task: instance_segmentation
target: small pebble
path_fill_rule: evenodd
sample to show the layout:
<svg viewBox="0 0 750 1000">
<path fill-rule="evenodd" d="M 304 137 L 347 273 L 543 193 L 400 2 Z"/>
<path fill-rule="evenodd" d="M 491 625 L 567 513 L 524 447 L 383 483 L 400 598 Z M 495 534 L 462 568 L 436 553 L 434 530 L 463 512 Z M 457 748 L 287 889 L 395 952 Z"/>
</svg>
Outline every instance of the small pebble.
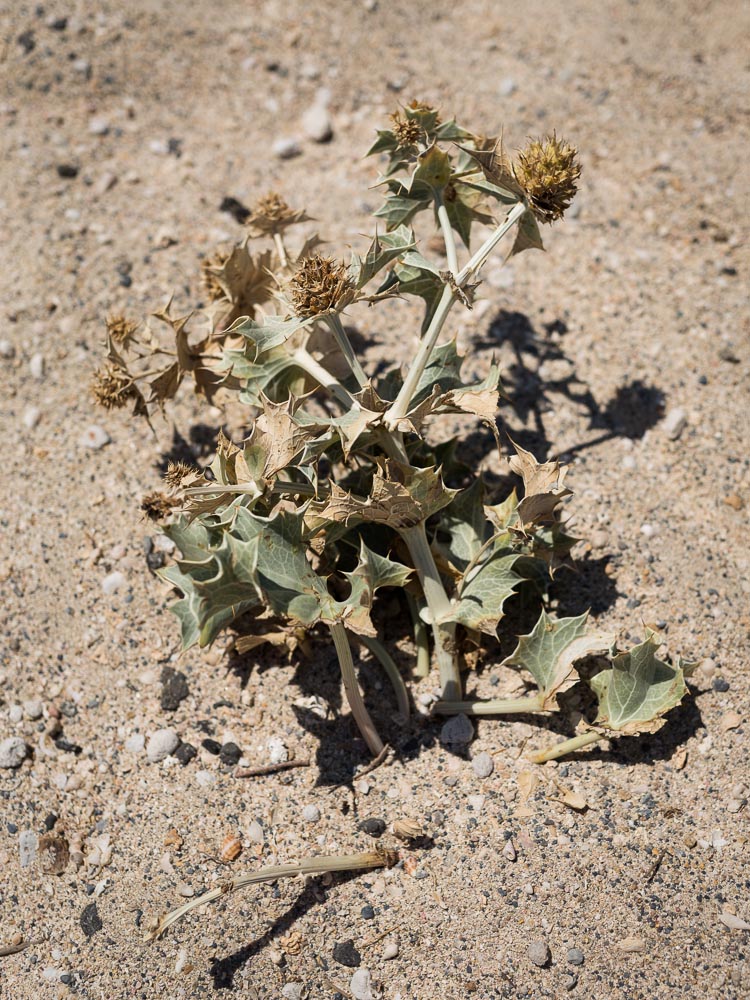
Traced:
<svg viewBox="0 0 750 1000">
<path fill-rule="evenodd" d="M 584 954 L 579 948 L 570 948 L 567 952 L 567 962 L 578 967 L 584 963 Z"/>
<path fill-rule="evenodd" d="M 221 752 L 221 744 L 216 740 L 209 737 L 201 741 L 201 746 L 209 753 L 217 757 Z"/>
<path fill-rule="evenodd" d="M 32 377 L 38 380 L 43 380 L 45 373 L 45 360 L 43 355 L 39 353 L 35 353 L 31 358 L 29 364 L 29 369 Z"/>
<path fill-rule="evenodd" d="M 41 700 L 37 699 L 31 699 L 23 702 L 23 709 L 26 716 L 32 720 L 37 720 L 42 717 L 43 711 L 43 704 Z"/>
<path fill-rule="evenodd" d="M 474 727 L 470 719 L 462 713 L 448 719 L 442 726 L 440 734 L 440 741 L 445 748 L 458 750 L 465 749 L 470 743 L 474 736 Z"/>
<path fill-rule="evenodd" d="M 643 939 L 635 937 L 626 937 L 617 943 L 618 949 L 624 953 L 633 954 L 642 953 L 645 949 L 645 943 Z"/>
<path fill-rule="evenodd" d="M 181 743 L 174 752 L 174 756 L 180 764 L 184 766 L 197 756 L 197 750 L 195 746 L 189 743 Z"/>
<path fill-rule="evenodd" d="M 658 528 L 650 523 L 645 523 L 641 526 L 640 530 L 643 535 L 648 538 L 652 537 L 658 533 Z"/>
<path fill-rule="evenodd" d="M 23 423 L 27 429 L 32 430 L 38 425 L 41 418 L 41 410 L 37 407 L 31 406 L 26 408 L 23 415 Z"/>
<path fill-rule="evenodd" d="M 165 759 L 173 753 L 177 748 L 179 744 L 179 737 L 174 729 L 165 729 L 154 732 L 149 738 L 146 750 L 148 760 L 152 763 L 156 763 Z"/>
<path fill-rule="evenodd" d="M 563 986 L 567 991 L 572 991 L 578 983 L 578 975 L 575 973 L 568 973 L 564 975 L 562 980 Z"/>
<path fill-rule="evenodd" d="M 289 754 L 288 749 L 282 740 L 277 737 L 271 737 L 267 742 L 267 748 L 269 756 L 269 763 L 274 764 L 282 763 L 289 760 Z"/>
<path fill-rule="evenodd" d="M 351 968 L 357 968 L 361 963 L 361 956 L 354 945 L 353 940 L 349 939 L 348 940 L 334 944 L 333 951 L 333 959 L 340 965 Z"/>
<path fill-rule="evenodd" d="M 538 940 L 533 942 L 529 945 L 527 954 L 530 961 L 535 965 L 539 967 L 543 967 L 547 965 L 551 958 L 550 950 L 546 941 L 542 940 Z"/>
<path fill-rule="evenodd" d="M 166 666 L 162 669 L 160 680 L 162 685 L 160 700 L 161 709 L 165 711 L 175 711 L 184 699 L 188 698 L 189 690 L 185 674 L 170 667 Z"/>
<path fill-rule="evenodd" d="M 102 592 L 106 595 L 111 596 L 127 584 L 127 580 L 124 574 L 119 571 L 113 571 L 104 578 L 101 583 Z"/>
<path fill-rule="evenodd" d="M 188 954 L 187 950 L 183 948 L 178 951 L 174 971 L 178 974 L 183 971 L 188 963 Z"/>
<path fill-rule="evenodd" d="M 0 357 L 7 360 L 13 359 L 15 355 L 15 347 L 9 340 L 0 340 Z"/>
<path fill-rule="evenodd" d="M 98 136 L 104 136 L 109 132 L 110 126 L 106 120 L 101 118 L 94 118 L 89 121 L 88 130 L 90 134 Z"/>
<path fill-rule="evenodd" d="M 80 926 L 87 938 L 91 937 L 97 932 L 102 929 L 103 924 L 98 911 L 96 903 L 90 903 L 84 908 L 79 919 Z"/>
<path fill-rule="evenodd" d="M 668 412 L 662 423 L 665 432 L 671 440 L 677 440 L 681 435 L 687 425 L 687 419 L 685 411 L 681 408 L 674 408 Z"/>
<path fill-rule="evenodd" d="M 257 820 L 253 820 L 248 824 L 246 832 L 248 839 L 252 842 L 261 845 L 265 842 L 265 835 L 261 825 Z"/>
<path fill-rule="evenodd" d="M 125 750 L 131 753 L 137 754 L 142 752 L 145 746 L 145 738 L 144 734 L 134 734 L 125 741 Z"/>
<path fill-rule="evenodd" d="M 494 767 L 494 762 L 492 756 L 486 752 L 482 752 L 472 759 L 471 765 L 476 777 L 480 779 L 484 779 L 488 777 L 493 773 Z"/>
<path fill-rule="evenodd" d="M 215 775 L 211 772 L 203 769 L 196 772 L 195 777 L 196 783 L 201 787 L 208 787 L 215 783 L 216 779 Z"/>
<path fill-rule="evenodd" d="M 21 868 L 28 868 L 33 864 L 37 857 L 38 839 L 36 833 L 32 830 L 23 830 L 19 835 L 19 863 Z"/>
<path fill-rule="evenodd" d="M 0 769 L 15 769 L 21 766 L 29 751 L 29 749 L 25 741 L 19 737 L 12 736 L 7 738 L 0 743 Z"/>
<path fill-rule="evenodd" d="M 333 135 L 333 129 L 330 117 L 327 109 L 322 103 L 318 102 L 310 107 L 304 114 L 302 118 L 302 127 L 307 137 L 318 143 L 325 143 L 330 141 Z"/>
<path fill-rule="evenodd" d="M 375 838 L 382 836 L 386 828 L 386 824 L 384 820 L 380 818 L 368 818 L 360 823 L 360 828 L 363 832 L 372 837 Z"/>
<path fill-rule="evenodd" d="M 718 677 L 713 679 L 712 686 L 713 691 L 720 693 L 724 693 L 730 690 L 730 682 L 722 677 Z"/>
<path fill-rule="evenodd" d="M 508 860 L 514 862 L 517 858 L 517 852 L 513 843 L 512 840 L 508 839 L 503 849 L 503 856 Z"/>
<path fill-rule="evenodd" d="M 498 92 L 501 97 L 510 97 L 517 89 L 517 85 L 514 79 L 510 77 L 505 77 L 500 83 Z"/>
<path fill-rule="evenodd" d="M 73 179 L 79 174 L 79 168 L 77 165 L 69 163 L 61 163 L 56 165 L 56 169 L 58 176 L 62 179 Z"/>
<path fill-rule="evenodd" d="M 272 153 L 280 159 L 285 160 L 290 159 L 299 155 L 301 151 L 300 147 L 296 139 L 290 138 L 281 138 L 272 143 Z"/>
<path fill-rule="evenodd" d="M 191 898 L 194 894 L 194 889 L 187 882 L 182 882 L 177 885 L 177 891 L 179 895 L 185 898 Z"/>
<path fill-rule="evenodd" d="M 371 920 L 375 918 L 375 911 L 373 907 L 369 905 L 367 905 L 361 908 L 361 915 L 363 919 L 367 920 Z"/>
<path fill-rule="evenodd" d="M 399 944 L 398 939 L 390 938 L 386 940 L 383 951 L 383 958 L 386 960 L 392 960 L 399 956 Z"/>
<path fill-rule="evenodd" d="M 23 709 L 21 705 L 15 704 L 10 706 L 8 714 L 10 722 L 16 724 L 21 722 L 23 718 Z"/>
<path fill-rule="evenodd" d="M 302 811 L 302 817 L 305 822 L 316 823 L 320 820 L 321 815 L 318 807 L 314 805 L 306 805 Z"/>
<path fill-rule="evenodd" d="M 79 438 L 79 446 L 92 450 L 99 450 L 110 443 L 111 439 L 106 431 L 98 425 L 89 425 L 83 432 Z"/>
<path fill-rule="evenodd" d="M 354 1000 L 374 1000 L 372 989 L 372 979 L 370 971 L 365 968 L 359 968 L 353 975 L 350 982 L 350 991 Z"/>
<path fill-rule="evenodd" d="M 227 766 L 233 766 L 237 764 L 242 754 L 241 748 L 235 743 L 230 741 L 222 745 L 219 756 L 220 762 Z"/>
<path fill-rule="evenodd" d="M 285 984 L 281 991 L 281 994 L 284 1000 L 301 1000 L 303 993 L 303 987 L 301 983 L 291 982 Z"/>
</svg>

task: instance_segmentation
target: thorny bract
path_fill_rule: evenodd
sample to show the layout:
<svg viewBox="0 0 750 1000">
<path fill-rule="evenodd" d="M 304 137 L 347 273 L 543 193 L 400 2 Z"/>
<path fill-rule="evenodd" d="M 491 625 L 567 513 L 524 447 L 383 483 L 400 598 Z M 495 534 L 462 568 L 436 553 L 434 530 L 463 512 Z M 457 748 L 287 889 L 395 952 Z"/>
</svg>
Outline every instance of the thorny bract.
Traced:
<svg viewBox="0 0 750 1000">
<path fill-rule="evenodd" d="M 575 195 L 581 171 L 575 147 L 553 135 L 531 142 L 512 160 L 497 140 L 473 134 L 416 100 L 395 112 L 369 152 L 379 157 L 384 201 L 375 214 L 380 229 L 366 250 L 347 261 L 325 252 L 315 234 L 300 244 L 290 234 L 309 217 L 271 192 L 248 213 L 246 240 L 202 264 L 208 305 L 196 314 L 177 315 L 170 303 L 143 325 L 109 317 L 106 364 L 94 375 L 94 397 L 105 407 L 131 407 L 147 419 L 174 397 L 186 377 L 209 403 L 233 394 L 252 414 L 252 433 L 238 445 L 222 435 L 210 467 L 170 464 L 162 490 L 144 497 L 144 511 L 161 521 L 180 554 L 160 575 L 182 595 L 173 608 L 181 624 L 183 645 L 208 645 L 229 625 L 237 630 L 240 651 L 267 642 L 295 647 L 316 625 L 330 629 L 353 713 L 373 755 L 384 749 L 358 689 L 349 638 L 357 635 L 387 671 L 404 712 L 409 700 L 400 674 L 372 621 L 379 590 L 393 591 L 409 603 L 415 626 L 419 674 L 435 659 L 443 693 L 436 712 L 483 714 L 556 710 L 558 693 L 577 679 L 576 662 L 599 653 L 612 661 L 590 683 L 601 707 L 592 728 L 545 755 L 549 758 L 607 735 L 654 730 L 684 694 L 683 666 L 658 661 L 654 636 L 627 653 L 615 653 L 612 637 L 588 630 L 585 616 L 556 620 L 545 611 L 506 662 L 531 674 L 539 693 L 522 699 L 484 702 L 462 699 L 463 651 L 498 633 L 506 602 L 522 587 L 535 588 L 544 603 L 548 583 L 576 542 L 565 530 L 566 468 L 556 461 L 542 462 L 517 445 L 510 464 L 524 485 L 497 503 L 488 503 L 482 478 L 456 462 L 456 442 L 434 445 L 427 431 L 444 414 L 468 413 L 496 430 L 500 373 L 494 362 L 480 382 L 465 381 L 455 339 L 440 336 L 451 310 L 471 308 L 484 264 L 507 234 L 511 255 L 543 246 L 540 226 L 560 221 Z M 397 366 L 365 372 L 343 322 L 348 309 L 399 297 L 421 298 L 424 309 L 417 349 L 405 372 Z M 442 233 L 444 261 L 428 258 L 413 226 L 428 216 Z M 477 223 L 491 233 L 472 254 L 471 235 Z M 468 259 L 459 264 L 460 243 Z"/>
</svg>

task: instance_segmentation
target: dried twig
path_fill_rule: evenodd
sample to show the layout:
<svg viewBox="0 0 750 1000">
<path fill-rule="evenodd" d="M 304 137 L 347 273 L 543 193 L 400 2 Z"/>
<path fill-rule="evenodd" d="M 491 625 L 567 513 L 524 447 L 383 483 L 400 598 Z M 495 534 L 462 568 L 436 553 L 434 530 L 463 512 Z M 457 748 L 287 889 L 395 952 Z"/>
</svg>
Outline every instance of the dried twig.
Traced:
<svg viewBox="0 0 750 1000">
<path fill-rule="evenodd" d="M 273 774 L 279 772 L 294 768 L 309 767 L 311 762 L 308 758 L 303 760 L 291 760 L 263 766 L 253 767 L 235 767 L 234 778 L 248 778 Z"/>
<path fill-rule="evenodd" d="M 350 855 L 322 856 L 308 858 L 298 863 L 270 866 L 263 868 L 256 872 L 238 876 L 170 911 L 148 936 L 148 940 L 152 941 L 158 938 L 173 924 L 183 916 L 195 908 L 221 898 L 226 895 L 252 884 L 274 881 L 282 877 L 324 873 L 334 871 L 348 871 L 362 869 L 375 869 L 385 867 L 392 867 L 398 862 L 398 852 L 380 848 L 375 851 Z"/>
</svg>

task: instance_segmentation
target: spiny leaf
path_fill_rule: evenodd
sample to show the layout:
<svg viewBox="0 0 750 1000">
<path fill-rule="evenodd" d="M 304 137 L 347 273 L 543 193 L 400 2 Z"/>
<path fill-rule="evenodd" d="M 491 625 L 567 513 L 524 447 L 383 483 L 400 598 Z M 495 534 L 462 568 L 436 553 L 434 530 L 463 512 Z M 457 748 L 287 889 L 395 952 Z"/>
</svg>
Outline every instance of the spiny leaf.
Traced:
<svg viewBox="0 0 750 1000">
<path fill-rule="evenodd" d="M 537 219 L 532 211 L 527 211 L 522 216 L 517 226 L 515 240 L 509 255 L 511 257 L 527 249 L 535 249 L 544 250 L 543 242 Z"/>
<path fill-rule="evenodd" d="M 539 463 L 533 455 L 513 442 L 517 454 L 508 460 L 512 470 L 523 478 L 526 496 L 519 502 L 517 510 L 520 520 L 524 528 L 531 525 L 554 520 L 554 512 L 562 500 L 572 492 L 563 486 L 568 467 L 562 466 L 558 461 Z"/>
<path fill-rule="evenodd" d="M 236 321 L 227 332 L 237 336 L 243 336 L 254 346 L 258 355 L 284 343 L 297 331 L 312 324 L 315 318 L 312 316 L 303 318 L 295 317 L 286 318 L 276 315 L 268 315 L 258 323 L 248 317 L 243 317 Z"/>
<path fill-rule="evenodd" d="M 349 268 L 349 276 L 355 288 L 360 289 L 370 281 L 381 269 L 415 245 L 415 239 L 413 231 L 405 225 L 400 225 L 396 229 L 381 236 L 376 235 L 370 247 L 365 256 L 354 255 Z"/>
<path fill-rule="evenodd" d="M 523 190 L 516 178 L 510 161 L 504 152 L 500 140 L 497 140 L 492 148 L 486 149 L 474 149 L 464 146 L 459 147 L 479 165 L 486 179 L 493 185 L 516 201 L 522 200 L 524 196 Z"/>
<path fill-rule="evenodd" d="M 451 565 L 459 575 L 463 573 L 471 560 L 476 556 L 485 540 L 487 524 L 483 506 L 483 482 L 478 477 L 467 489 L 461 490 L 441 513 L 439 524 L 439 532 L 448 535 L 447 542 L 437 542 L 433 546 Z"/>
<path fill-rule="evenodd" d="M 451 612 L 440 619 L 440 623 L 452 621 L 493 636 L 502 617 L 505 601 L 512 596 L 522 577 L 515 571 L 514 567 L 520 555 L 508 547 L 508 536 L 500 536 L 489 548 L 486 556 L 481 557 L 477 566 L 468 566 L 459 584 Z"/>
<path fill-rule="evenodd" d="M 452 172 L 450 156 L 436 145 L 432 145 L 417 157 L 417 164 L 410 184 L 425 185 L 434 191 L 442 191 L 448 183 Z"/>
<path fill-rule="evenodd" d="M 589 681 L 600 706 L 593 727 L 628 735 L 645 732 L 654 733 L 664 724 L 663 716 L 681 702 L 687 691 L 681 664 L 673 665 L 661 660 L 655 654 L 662 641 L 652 631 L 648 631 L 644 642 L 614 656 L 611 669 L 603 670 Z"/>
<path fill-rule="evenodd" d="M 599 652 L 605 652 L 612 647 L 614 640 L 612 635 L 596 632 L 587 634 L 586 627 L 588 612 L 576 617 L 554 619 L 543 610 L 531 633 L 521 636 L 514 652 L 502 662 L 506 665 L 515 665 L 528 671 L 534 678 L 543 697 L 543 708 L 548 710 L 556 707 L 556 695 L 571 678 L 574 672 L 573 666 L 576 661 Z"/>
</svg>

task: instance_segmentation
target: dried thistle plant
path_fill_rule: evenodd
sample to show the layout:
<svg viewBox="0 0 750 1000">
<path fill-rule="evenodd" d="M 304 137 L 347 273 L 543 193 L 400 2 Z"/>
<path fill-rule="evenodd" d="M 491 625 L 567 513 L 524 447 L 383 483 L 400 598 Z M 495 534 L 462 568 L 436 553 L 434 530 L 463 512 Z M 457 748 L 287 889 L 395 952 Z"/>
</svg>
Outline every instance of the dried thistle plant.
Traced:
<svg viewBox="0 0 750 1000">
<path fill-rule="evenodd" d="M 209 644 L 230 625 L 239 631 L 234 648 L 247 651 L 268 642 L 296 650 L 312 629 L 330 630 L 351 711 L 374 757 L 386 751 L 360 692 L 350 643 L 355 639 L 378 661 L 394 689 L 400 715 L 409 714 L 409 691 L 371 614 L 382 590 L 399 599 L 413 619 L 417 677 L 437 666 L 443 695 L 434 712 L 482 715 L 560 711 L 559 695 L 574 682 L 590 683 L 600 711 L 583 732 L 539 757 L 546 760 L 606 737 L 654 730 L 684 694 L 687 663 L 659 660 L 654 635 L 628 652 L 616 652 L 613 637 L 589 626 L 585 616 L 558 619 L 549 613 L 547 586 L 576 541 L 565 528 L 569 497 L 565 467 L 516 447 L 510 463 L 520 485 L 503 498 L 490 498 L 482 477 L 455 460 L 459 441 L 436 446 L 427 431 L 447 414 L 467 414 L 497 430 L 500 370 L 493 362 L 480 380 L 466 380 L 454 341 L 443 334 L 453 309 L 470 307 L 486 262 L 502 243 L 510 242 L 509 256 L 543 246 L 540 225 L 561 220 L 577 191 L 581 170 L 576 148 L 554 134 L 531 142 L 511 159 L 498 139 L 474 134 L 415 100 L 394 112 L 369 152 L 380 157 L 384 203 L 375 213 L 380 233 L 347 263 L 319 253 L 314 232 L 291 248 L 286 239 L 309 218 L 274 192 L 258 200 L 247 221 L 249 236 L 271 244 L 256 252 L 246 241 L 202 266 L 211 304 L 202 312 L 178 315 L 170 304 L 141 327 L 118 316 L 107 321 L 107 362 L 95 377 L 94 393 L 103 406 L 118 407 L 132 399 L 135 413 L 150 417 L 175 396 L 186 379 L 212 403 L 233 397 L 253 415 L 250 437 L 236 445 L 222 436 L 208 469 L 172 464 L 163 478 L 169 493 L 153 492 L 142 501 L 146 514 L 162 518 L 179 556 L 159 574 L 182 595 L 174 606 L 185 646 Z M 521 590 L 540 604 L 538 623 L 505 661 L 536 685 L 526 697 L 485 701 L 464 697 L 463 665 L 482 656 L 482 635 L 493 640 L 505 626 L 505 605 Z M 364 368 L 343 321 L 349 310 L 398 297 L 419 299 L 425 306 L 418 344 L 405 374 L 397 363 Z M 414 228 L 419 220 L 434 220 L 442 237 L 445 261 L 429 260 Z M 602 670 L 578 672 L 581 661 L 598 656 Z M 471 243 L 477 225 L 487 227 L 477 249 Z"/>
</svg>

